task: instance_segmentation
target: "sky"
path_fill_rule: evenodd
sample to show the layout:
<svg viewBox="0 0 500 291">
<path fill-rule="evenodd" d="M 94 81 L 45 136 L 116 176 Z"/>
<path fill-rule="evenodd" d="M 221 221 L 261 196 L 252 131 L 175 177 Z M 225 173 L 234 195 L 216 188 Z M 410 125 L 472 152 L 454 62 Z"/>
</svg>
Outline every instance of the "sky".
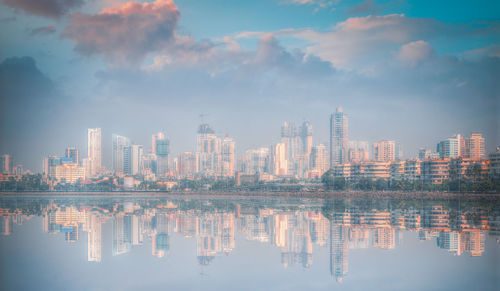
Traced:
<svg viewBox="0 0 500 291">
<path fill-rule="evenodd" d="M 210 124 L 219 136 L 230 135 L 235 139 L 238 153 L 278 142 L 281 125 L 285 120 L 299 125 L 306 120 L 312 124 L 315 144 L 328 143 L 329 115 L 340 105 L 349 119 L 349 139 L 373 142 L 388 138 L 400 142 L 406 158 L 414 157 L 421 146 L 435 150 L 436 143 L 457 133 L 468 136 L 471 132 L 481 132 L 485 136 L 487 151 L 491 153 L 500 143 L 499 69 L 500 65 L 500 3 L 495 1 L 390 1 L 294 0 L 238 1 L 164 0 L 131 2 L 116 0 L 0 0 L 0 152 L 13 155 L 15 162 L 35 171 L 41 171 L 42 159 L 48 155 L 62 155 L 67 146 L 78 146 L 81 157 L 86 157 L 87 128 L 102 127 L 104 164 L 110 166 L 111 135 L 115 133 L 129 137 L 135 143 L 151 147 L 151 134 L 164 130 L 170 140 L 172 154 L 195 150 L 196 130 L 202 121 Z"/>
</svg>

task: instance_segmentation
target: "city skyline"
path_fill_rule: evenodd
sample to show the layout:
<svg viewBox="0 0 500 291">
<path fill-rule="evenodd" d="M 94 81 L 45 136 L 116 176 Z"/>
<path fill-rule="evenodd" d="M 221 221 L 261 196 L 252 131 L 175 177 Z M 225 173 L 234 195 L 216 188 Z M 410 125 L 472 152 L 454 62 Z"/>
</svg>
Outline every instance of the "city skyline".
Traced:
<svg viewBox="0 0 500 291">
<path fill-rule="evenodd" d="M 498 2 L 485 1 L 471 8 L 466 2 L 441 2 L 438 6 L 423 0 L 410 4 L 404 1 L 330 2 L 321 5 L 314 1 L 255 1 L 251 4 L 227 0 L 222 11 L 216 3 L 161 0 L 144 2 L 104 1 L 79 1 L 67 6 L 54 5 L 41 8 L 32 0 L 22 2 L 2 0 L 0 13 L 2 49 L 0 53 L 0 152 L 12 154 L 28 169 L 41 167 L 33 162 L 57 149 L 66 149 L 68 139 L 83 152 L 86 139 L 80 134 L 88 128 L 102 128 L 105 137 L 113 133 L 133 137 L 136 143 L 145 145 L 152 132 L 167 131 L 172 142 L 172 152 L 192 151 L 192 133 L 200 123 L 199 114 L 221 134 L 229 133 L 239 145 L 237 151 L 272 143 L 282 121 L 287 120 L 299 125 L 307 119 L 315 128 L 316 140 L 326 145 L 329 138 L 328 118 L 337 106 L 342 106 L 349 117 L 349 139 L 374 141 L 378 139 L 398 140 L 406 153 L 414 153 L 422 146 L 433 145 L 453 132 L 465 135 L 478 131 L 487 139 L 486 150 L 491 153 L 500 143 L 498 129 L 498 92 L 494 77 L 499 71 L 497 20 Z M 120 20 L 103 27 L 97 20 L 111 16 Z M 122 43 L 123 31 L 128 31 L 130 42 Z M 103 149 L 109 152 L 107 137 L 103 142 Z"/>
<path fill-rule="evenodd" d="M 399 140 L 389 140 L 381 138 L 376 138 L 372 141 L 364 140 L 351 140 L 346 137 L 341 137 L 343 151 L 341 163 L 332 160 L 330 153 L 337 147 L 331 147 L 330 145 L 334 138 L 330 132 L 330 143 L 320 142 L 315 138 L 316 131 L 311 123 L 307 120 L 297 129 L 294 123 L 290 123 L 294 136 L 298 139 L 292 143 L 297 153 L 302 152 L 305 146 L 307 149 L 307 154 L 310 158 L 312 148 L 320 146 L 329 146 L 329 168 L 332 166 L 332 161 L 336 164 L 373 160 L 374 161 L 391 161 L 403 159 L 417 159 L 429 158 L 431 153 L 437 153 L 440 158 L 469 157 L 455 148 L 457 154 L 439 155 L 439 147 L 455 138 L 462 139 L 462 149 L 467 141 L 468 145 L 475 135 L 482 140 L 482 143 L 476 145 L 474 158 L 478 159 L 480 158 L 485 159 L 490 152 L 486 151 L 485 140 L 488 141 L 484 136 L 481 131 L 472 131 L 470 134 L 471 138 L 465 138 L 459 131 L 453 135 L 453 133 L 439 139 L 435 145 L 419 146 L 417 150 L 409 154 L 408 151 L 402 150 Z M 194 153 L 201 152 L 199 142 L 193 143 L 193 146 L 183 149 L 179 149 L 179 152 L 172 152 L 171 147 L 171 141 L 165 131 L 150 134 L 150 144 L 146 143 L 142 144 L 127 136 L 121 136 L 115 133 L 111 133 L 111 144 L 106 143 L 106 138 L 102 138 L 102 128 L 88 128 L 87 145 L 87 158 L 84 152 L 72 142 L 68 142 L 64 148 L 64 152 L 61 157 L 67 155 L 67 151 L 71 149 L 76 149 L 76 154 L 79 155 L 79 164 L 87 168 L 87 177 L 95 176 L 103 166 L 115 172 L 132 175 L 131 168 L 128 172 L 123 169 L 123 161 L 118 161 L 119 165 L 115 165 L 115 159 L 123 159 L 123 149 L 127 147 L 141 146 L 141 156 L 146 158 L 147 154 L 154 154 L 158 156 L 164 155 L 167 159 L 168 164 L 172 163 L 171 157 L 175 156 L 188 152 Z M 252 148 L 241 149 L 239 143 L 228 133 L 223 134 L 212 129 L 209 124 L 204 123 L 198 127 L 198 135 L 201 126 L 205 126 L 210 131 L 210 135 L 214 138 L 219 138 L 221 143 L 218 147 L 221 152 L 223 144 L 222 140 L 228 138 L 239 146 L 234 146 L 235 161 L 249 151 L 261 147 L 271 147 L 279 141 L 276 134 L 273 141 L 268 145 L 262 144 Z M 379 143 L 392 143 L 391 158 L 377 158 L 377 149 L 373 148 Z M 15 163 L 10 166 L 12 168 L 18 165 L 23 167 L 26 170 L 30 170 L 35 172 L 42 172 L 44 166 L 40 164 L 41 168 L 36 166 L 29 168 L 23 163 L 16 159 Z M 166 144 L 165 153 L 158 155 L 156 151 L 157 140 L 166 140 Z M 42 161 L 48 156 L 58 155 L 56 151 L 52 151 L 41 156 Z M 120 153 L 116 156 L 116 140 L 120 138 Z M 332 123 L 332 118 L 337 113 L 333 112 L 330 117 L 330 131 L 337 126 Z M 289 123 L 284 121 L 281 128 L 281 142 L 284 142 L 283 137 L 283 125 L 288 128 Z M 295 160 L 295 155 L 287 150 L 286 151 L 290 156 L 285 158 L 289 161 Z M 340 125 L 342 128 L 341 132 L 350 132 L 347 126 Z M 422 150 L 429 150 L 428 156 L 422 156 Z M 340 119 L 347 120 L 346 116 L 342 111 Z M 29 161 L 25 164 L 31 164 L 36 165 L 35 161 Z M 359 155 L 366 155 L 366 158 L 361 157 L 361 160 Z M 403 155 L 399 154 L 399 150 L 405 153 Z M 13 155 L 9 153 L 2 153 L 9 155 L 11 158 Z M 291 142 L 286 147 L 292 146 Z M 21 160 L 25 160 L 21 154 Z M 304 130 L 304 126 L 309 127 Z M 285 144 L 290 142 L 285 140 Z M 101 164 L 104 160 L 105 165 Z M 307 133 L 304 137 L 304 131 Z M 343 144 L 347 144 L 346 148 Z"/>
</svg>

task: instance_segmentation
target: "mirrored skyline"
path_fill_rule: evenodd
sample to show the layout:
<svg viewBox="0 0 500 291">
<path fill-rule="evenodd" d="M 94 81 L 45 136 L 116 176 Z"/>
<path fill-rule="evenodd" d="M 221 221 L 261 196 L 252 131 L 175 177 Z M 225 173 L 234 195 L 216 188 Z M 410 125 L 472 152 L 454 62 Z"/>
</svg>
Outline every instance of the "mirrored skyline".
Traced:
<svg viewBox="0 0 500 291">
<path fill-rule="evenodd" d="M 470 264 L 458 257 L 481 257 L 486 253 L 494 260 L 498 259 L 500 236 L 500 211 L 494 201 L 477 202 L 454 199 L 446 201 L 340 199 L 325 200 L 301 199 L 272 199 L 147 198 L 77 198 L 40 198 L 6 197 L 1 198 L 1 215 L 2 251 L 6 251 L 14 241 L 17 235 L 30 236 L 36 233 L 24 233 L 25 225 L 31 225 L 31 232 L 44 233 L 35 235 L 44 241 L 48 252 L 58 253 L 50 244 L 62 246 L 59 242 L 77 246 L 70 249 L 68 255 L 75 256 L 79 265 L 87 261 L 103 264 L 124 256 L 127 264 L 134 264 L 131 254 L 136 253 L 141 256 L 151 256 L 174 264 L 177 250 L 184 254 L 183 260 L 196 260 L 198 266 L 208 273 L 219 268 L 228 257 L 255 250 L 247 248 L 249 243 L 258 248 L 265 248 L 280 253 L 270 258 L 257 254 L 256 260 L 282 266 L 282 271 L 299 268 L 317 273 L 316 261 L 325 269 L 321 273 L 337 284 L 351 280 L 351 272 L 356 277 L 361 266 L 349 264 L 351 256 L 367 256 L 366 264 L 373 269 L 376 263 L 370 259 L 376 249 L 382 262 L 396 256 L 410 246 L 413 253 L 423 256 L 432 249 L 451 257 L 457 257 L 454 264 Z M 493 287 L 496 278 L 486 276 L 485 286 Z M 30 247 L 26 240 L 19 245 L 20 250 Z M 486 267 L 488 259 L 478 259 Z M 264 285 L 256 284 L 256 289 L 265 289 Z M 392 269 L 404 266 L 393 265 Z"/>
</svg>

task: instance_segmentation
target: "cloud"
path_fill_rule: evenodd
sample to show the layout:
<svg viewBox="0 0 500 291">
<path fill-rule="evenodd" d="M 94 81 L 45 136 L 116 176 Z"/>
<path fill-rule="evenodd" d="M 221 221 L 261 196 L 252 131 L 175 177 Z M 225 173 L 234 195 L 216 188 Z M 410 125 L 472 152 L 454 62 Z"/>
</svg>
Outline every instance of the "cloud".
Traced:
<svg viewBox="0 0 500 291">
<path fill-rule="evenodd" d="M 326 61 L 332 63 L 334 67 L 349 70 L 365 70 L 375 63 L 383 61 L 392 57 L 391 52 L 403 44 L 415 40 L 429 38 L 439 34 L 442 24 L 432 19 L 408 18 L 401 14 L 393 14 L 381 16 L 351 17 L 344 21 L 336 24 L 330 31 L 317 31 L 310 29 L 292 29 L 270 32 L 277 37 L 290 37 L 306 41 L 305 52 L 309 55 L 315 55 Z M 242 32 L 236 37 L 253 37 L 265 34 L 261 32 Z"/>
<path fill-rule="evenodd" d="M 351 14 L 378 14 L 380 11 L 380 7 L 375 4 L 373 0 L 368 0 L 354 6 L 350 9 L 348 13 Z"/>
<path fill-rule="evenodd" d="M 84 0 L 0 0 L 4 4 L 17 10 L 21 10 L 28 13 L 45 17 L 54 18 L 59 18 L 64 15 L 68 13 L 70 10 L 81 7 L 84 3 Z"/>
<path fill-rule="evenodd" d="M 402 46 L 401 47 L 397 54 L 397 58 L 404 63 L 411 66 L 414 66 L 421 62 L 426 60 L 435 54 L 434 49 L 430 44 L 422 40 L 412 42 L 408 43 Z"/>
<path fill-rule="evenodd" d="M 467 58 L 475 59 L 480 58 L 485 56 L 487 57 L 491 57 L 500 58 L 500 45 L 493 44 L 495 45 L 491 45 L 484 47 L 471 50 L 465 52 L 464 55 Z"/>
<path fill-rule="evenodd" d="M 30 30 L 29 33 L 31 36 L 42 35 L 47 35 L 52 34 L 56 32 L 56 30 L 55 26 L 49 25 L 51 26 L 46 26 L 35 28 Z"/>
<path fill-rule="evenodd" d="M 5 18 L 0 18 L 0 23 L 8 23 L 16 21 L 16 17 L 3 17 Z"/>
<path fill-rule="evenodd" d="M 104 9 L 98 14 L 75 13 L 70 17 L 68 26 L 62 31 L 62 36 L 68 38 L 75 43 L 75 50 L 84 56 L 102 55 L 115 62 L 132 64 L 140 62 L 149 53 L 161 50 L 174 43 L 176 37 L 175 32 L 180 16 L 177 6 L 170 0 L 158 0 L 150 3 L 143 3 L 129 2 L 115 8 Z"/>
</svg>

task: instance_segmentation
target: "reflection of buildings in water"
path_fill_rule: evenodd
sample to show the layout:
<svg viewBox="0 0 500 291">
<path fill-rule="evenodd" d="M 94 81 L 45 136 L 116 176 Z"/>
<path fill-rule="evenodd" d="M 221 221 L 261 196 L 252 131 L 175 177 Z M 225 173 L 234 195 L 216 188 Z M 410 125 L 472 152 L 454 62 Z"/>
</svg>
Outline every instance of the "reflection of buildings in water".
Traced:
<svg viewBox="0 0 500 291">
<path fill-rule="evenodd" d="M 88 233 L 88 261 L 102 261 L 102 224 L 111 217 L 113 242 L 112 255 L 118 255 L 130 252 L 133 246 L 142 245 L 145 240 L 152 242 L 152 255 L 160 258 L 166 256 L 170 248 L 171 236 L 177 234 L 188 238 L 195 237 L 199 264 L 208 265 L 218 256 L 224 254 L 229 255 L 235 247 L 235 232 L 240 232 L 246 239 L 270 244 L 279 248 L 281 252 L 281 262 L 286 267 L 297 265 L 307 268 L 313 264 L 313 245 L 324 246 L 328 244 L 330 255 L 330 273 L 340 283 L 348 272 L 348 249 L 365 249 L 371 247 L 387 250 L 396 248 L 401 242 L 403 230 L 415 231 L 419 240 L 427 240 L 436 238 L 437 246 L 456 255 L 467 253 L 472 256 L 481 256 L 485 248 L 485 233 L 491 226 L 493 236 L 500 233 L 500 220 L 498 215 L 486 216 L 472 209 L 461 212 L 448 209 L 440 205 L 426 206 L 420 209 L 368 210 L 363 211 L 356 207 L 331 212 L 331 222 L 317 209 L 304 211 L 275 208 L 262 208 L 251 205 L 235 204 L 232 211 L 221 211 L 215 207 L 206 209 L 189 206 L 184 208 L 170 202 L 159 204 L 155 207 L 146 207 L 131 202 L 114 205 L 105 209 L 88 207 L 60 206 L 54 203 L 49 204 L 42 212 L 43 231 L 50 233 L 63 233 L 67 242 L 76 242 L 79 238 L 81 230 Z M 21 225 L 28 217 L 19 210 L 0 209 L 0 230 L 3 235 L 12 234 L 14 224 Z"/>
<path fill-rule="evenodd" d="M 345 226 L 331 221 L 330 224 L 330 274 L 336 278 L 337 282 L 342 282 L 344 275 L 346 275 L 348 271 L 348 245 L 347 240 L 348 228 Z"/>
<path fill-rule="evenodd" d="M 92 261 L 99 262 L 101 261 L 102 253 L 102 221 L 100 217 L 96 213 L 88 214 L 87 220 L 88 242 L 88 261 Z"/>
<path fill-rule="evenodd" d="M 484 251 L 485 247 L 485 235 L 484 231 L 475 229 L 473 230 L 466 230 L 462 232 L 454 231 L 440 231 L 436 242 L 438 247 L 442 248 L 454 253 L 456 255 L 460 255 L 467 251 L 471 256 L 481 256 Z"/>
<path fill-rule="evenodd" d="M 115 256 L 127 253 L 131 250 L 132 238 L 132 215 L 127 215 L 119 214 L 113 217 L 112 229 L 113 243 L 112 252 L 113 256 Z"/>
<path fill-rule="evenodd" d="M 11 234 L 12 234 L 14 222 L 13 224 L 13 216 L 2 216 L 0 222 L 0 233 L 3 235 L 7 236 Z"/>
</svg>

